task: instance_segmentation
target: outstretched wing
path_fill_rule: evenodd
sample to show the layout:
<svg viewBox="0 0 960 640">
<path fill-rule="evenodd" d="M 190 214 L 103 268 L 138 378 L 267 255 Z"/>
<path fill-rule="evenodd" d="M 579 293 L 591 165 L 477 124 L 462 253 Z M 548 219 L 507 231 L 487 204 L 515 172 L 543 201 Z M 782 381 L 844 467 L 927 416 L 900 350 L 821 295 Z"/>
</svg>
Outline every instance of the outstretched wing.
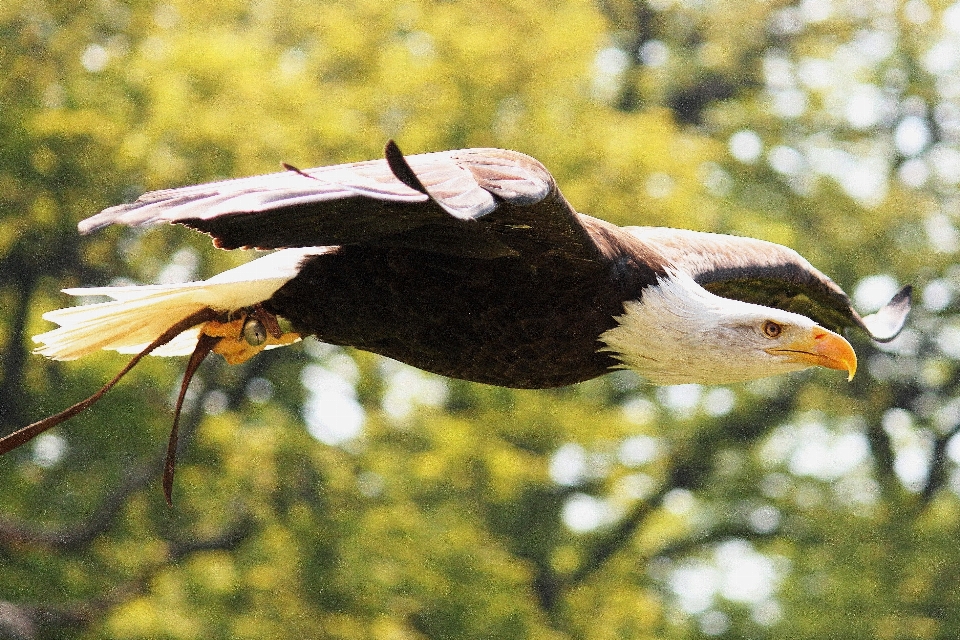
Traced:
<svg viewBox="0 0 960 640">
<path fill-rule="evenodd" d="M 848 327 L 859 327 L 878 342 L 890 341 L 901 331 L 911 306 L 911 287 L 905 287 L 886 305 L 874 314 L 862 318 L 853 307 L 846 293 L 835 283 L 792 249 L 773 243 L 751 238 L 654 227 L 628 227 L 628 231 L 644 242 L 655 245 L 668 261 L 692 276 L 694 280 L 716 295 L 802 314 L 828 329 L 839 332 Z"/>
<path fill-rule="evenodd" d="M 133 203 L 113 207 L 79 223 L 80 232 L 87 233 L 111 224 L 139 226 L 163 222 L 178 223 L 210 234 L 221 248 L 257 247 L 262 249 L 360 244 L 407 247 L 474 257 L 496 257 L 532 251 L 559 252 L 571 258 L 596 259 L 597 251 L 574 211 L 560 193 L 551 174 L 536 160 L 518 152 L 496 149 L 473 149 L 404 156 L 391 140 L 384 159 L 303 170 L 292 168 L 285 172 L 146 193 Z"/>
</svg>

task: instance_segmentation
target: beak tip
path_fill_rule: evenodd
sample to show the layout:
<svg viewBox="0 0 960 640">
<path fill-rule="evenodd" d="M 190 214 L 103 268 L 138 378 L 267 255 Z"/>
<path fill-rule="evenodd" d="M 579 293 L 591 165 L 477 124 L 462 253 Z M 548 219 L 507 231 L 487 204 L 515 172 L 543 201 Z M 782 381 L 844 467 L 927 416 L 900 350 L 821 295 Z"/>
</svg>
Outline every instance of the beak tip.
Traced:
<svg viewBox="0 0 960 640">
<path fill-rule="evenodd" d="M 788 346 L 789 359 L 807 366 L 819 366 L 847 372 L 848 376 L 848 382 L 853 380 L 857 369 L 857 355 L 847 340 L 840 335 L 816 325 L 809 335 L 798 340 Z"/>
<path fill-rule="evenodd" d="M 847 379 L 848 383 L 854 379 L 858 365 L 857 356 L 851 345 L 841 335 L 831 333 L 816 337 L 818 347 L 815 352 L 826 360 L 821 365 L 847 371 L 848 375 Z"/>
</svg>

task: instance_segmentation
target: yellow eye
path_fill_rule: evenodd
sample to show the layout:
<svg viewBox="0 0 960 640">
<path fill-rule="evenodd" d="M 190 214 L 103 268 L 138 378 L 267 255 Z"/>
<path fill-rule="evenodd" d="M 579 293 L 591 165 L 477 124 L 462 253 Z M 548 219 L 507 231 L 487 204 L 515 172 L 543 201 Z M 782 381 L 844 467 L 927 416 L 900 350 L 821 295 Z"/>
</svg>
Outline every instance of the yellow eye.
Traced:
<svg viewBox="0 0 960 640">
<path fill-rule="evenodd" d="M 775 338 L 779 337 L 782 332 L 783 326 L 773 321 L 767 320 L 763 325 L 762 330 L 765 335 L 770 338 Z"/>
</svg>

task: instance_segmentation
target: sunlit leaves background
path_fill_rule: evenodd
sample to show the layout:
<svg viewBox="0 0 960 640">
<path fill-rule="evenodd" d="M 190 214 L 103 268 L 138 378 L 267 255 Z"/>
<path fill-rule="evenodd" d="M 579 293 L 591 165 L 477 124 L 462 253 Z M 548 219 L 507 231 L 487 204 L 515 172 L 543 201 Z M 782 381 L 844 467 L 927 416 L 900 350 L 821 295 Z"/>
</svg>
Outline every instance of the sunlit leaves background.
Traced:
<svg viewBox="0 0 960 640">
<path fill-rule="evenodd" d="M 758 2 L 643 0 L 456 2 L 137 1 L 75 3 L 16 0 L 0 6 L 0 418 L 6 432 L 66 406 L 96 390 L 124 361 L 107 353 L 75 363 L 50 363 L 30 354 L 30 336 L 50 327 L 39 315 L 69 302 L 61 287 L 131 282 L 173 282 L 205 277 L 249 258 L 212 249 L 207 239 L 179 229 L 113 229 L 80 239 L 75 222 L 148 189 L 276 170 L 282 161 L 303 167 L 377 157 L 391 136 L 408 153 L 469 146 L 501 146 L 530 153 L 545 162 L 578 209 L 623 224 L 666 225 L 755 236 L 791 245 L 846 288 L 864 313 L 879 307 L 903 283 L 916 284 L 916 313 L 898 341 L 877 347 L 854 335 L 862 368 L 853 384 L 823 370 L 726 388 L 650 387 L 628 372 L 555 391 L 513 391 L 442 379 L 381 358 L 312 342 L 266 353 L 239 368 L 207 362 L 191 389 L 174 509 L 165 507 L 159 487 L 160 462 L 183 361 L 150 359 L 93 410 L 0 461 L 0 638 L 184 638 L 291 637 L 368 638 L 935 638 L 960 633 L 960 501 L 960 425 L 957 209 L 960 155 L 960 6 L 923 0 Z"/>
</svg>

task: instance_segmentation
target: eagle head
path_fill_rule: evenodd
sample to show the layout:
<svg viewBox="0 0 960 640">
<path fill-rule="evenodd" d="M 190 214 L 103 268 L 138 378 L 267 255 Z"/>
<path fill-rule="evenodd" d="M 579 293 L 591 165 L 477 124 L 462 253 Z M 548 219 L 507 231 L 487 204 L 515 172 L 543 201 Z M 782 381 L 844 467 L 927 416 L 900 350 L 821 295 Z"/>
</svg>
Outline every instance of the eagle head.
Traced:
<svg viewBox="0 0 960 640">
<path fill-rule="evenodd" d="M 707 291 L 686 274 L 669 268 L 656 285 L 644 289 L 641 299 L 627 302 L 616 326 L 601 335 L 602 350 L 611 352 L 625 367 L 633 369 L 655 384 L 725 384 L 771 376 L 817 366 L 847 371 L 851 380 L 856 370 L 857 360 L 853 348 L 842 336 L 822 327 L 803 315 L 717 296 Z"/>
</svg>

